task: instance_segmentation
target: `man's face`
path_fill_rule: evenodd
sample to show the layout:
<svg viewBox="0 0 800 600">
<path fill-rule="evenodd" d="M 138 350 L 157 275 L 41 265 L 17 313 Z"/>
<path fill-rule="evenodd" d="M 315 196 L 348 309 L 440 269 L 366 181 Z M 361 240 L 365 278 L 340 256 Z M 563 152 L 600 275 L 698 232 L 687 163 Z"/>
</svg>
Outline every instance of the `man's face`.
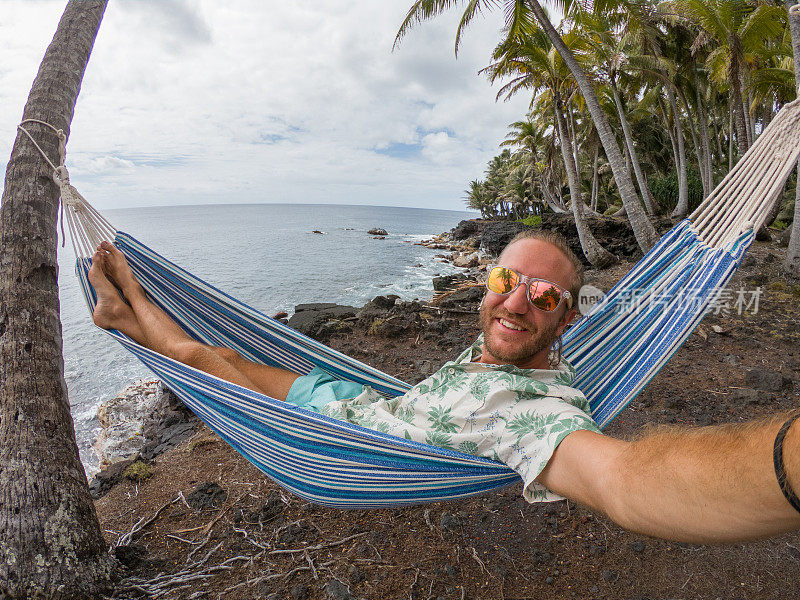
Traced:
<svg viewBox="0 0 800 600">
<path fill-rule="evenodd" d="M 528 299 L 527 285 L 520 285 L 513 293 L 504 296 L 487 291 L 480 310 L 480 319 L 484 337 L 484 345 L 481 362 L 493 364 L 511 364 L 521 368 L 549 368 L 548 359 L 549 350 L 576 313 L 566 308 L 566 303 L 562 301 L 555 311 L 546 312 L 533 308 Z M 542 240 L 528 239 L 518 241 L 504 251 L 497 263 L 529 276 L 540 278 L 557 283 L 567 290 L 573 271 L 571 263 L 557 248 Z"/>
</svg>

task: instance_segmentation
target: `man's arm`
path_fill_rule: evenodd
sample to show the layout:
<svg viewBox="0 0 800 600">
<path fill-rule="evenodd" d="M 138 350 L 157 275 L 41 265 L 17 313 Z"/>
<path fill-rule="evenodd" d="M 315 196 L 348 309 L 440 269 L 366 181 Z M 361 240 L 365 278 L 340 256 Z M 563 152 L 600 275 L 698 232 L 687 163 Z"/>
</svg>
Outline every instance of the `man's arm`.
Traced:
<svg viewBox="0 0 800 600">
<path fill-rule="evenodd" d="M 694 542 L 730 542 L 773 535 L 800 528 L 800 515 L 786 500 L 777 482 L 773 461 L 773 445 L 778 432 L 788 415 L 773 420 L 703 428 L 663 428 L 632 442 L 626 442 L 588 431 L 575 431 L 563 440 L 537 481 L 552 491 L 604 512 L 624 528 L 662 538 Z M 796 493 L 800 493 L 800 419 L 789 430 L 785 439 L 783 453 L 788 482 Z"/>
</svg>

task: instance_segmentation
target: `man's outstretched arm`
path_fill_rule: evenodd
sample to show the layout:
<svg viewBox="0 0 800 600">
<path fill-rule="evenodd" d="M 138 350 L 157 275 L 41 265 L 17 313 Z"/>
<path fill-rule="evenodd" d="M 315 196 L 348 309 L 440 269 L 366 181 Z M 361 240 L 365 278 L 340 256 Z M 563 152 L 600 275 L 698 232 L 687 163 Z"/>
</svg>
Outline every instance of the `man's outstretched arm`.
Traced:
<svg viewBox="0 0 800 600">
<path fill-rule="evenodd" d="M 552 491 L 603 512 L 626 529 L 663 538 L 694 542 L 730 542 L 773 535 L 800 528 L 800 514 L 787 501 L 778 485 L 773 462 L 773 447 L 777 433 L 790 415 L 785 414 L 778 418 L 739 425 L 696 428 L 659 428 L 635 441 L 626 442 L 588 431 L 576 431 L 564 439 L 537 480 Z M 786 433 L 783 454 L 788 481 L 795 493 L 800 493 L 800 422 L 799 418 Z"/>
</svg>

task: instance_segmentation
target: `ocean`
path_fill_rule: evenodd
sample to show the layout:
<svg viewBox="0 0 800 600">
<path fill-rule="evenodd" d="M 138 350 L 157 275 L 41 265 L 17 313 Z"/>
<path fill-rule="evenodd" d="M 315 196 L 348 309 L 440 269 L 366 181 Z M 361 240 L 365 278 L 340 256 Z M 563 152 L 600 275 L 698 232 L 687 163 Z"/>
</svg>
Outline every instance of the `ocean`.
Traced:
<svg viewBox="0 0 800 600">
<path fill-rule="evenodd" d="M 102 213 L 119 230 L 129 233 L 161 254 L 201 278 L 270 316 L 282 310 L 292 314 L 295 305 L 308 302 L 330 302 L 359 307 L 377 295 L 395 294 L 406 300 L 431 298 L 433 276 L 453 273 L 460 270 L 434 257 L 438 252 L 414 243 L 455 227 L 460 220 L 474 217 L 474 213 L 398 207 L 278 204 L 161 207 L 107 210 Z M 81 458 L 89 476 L 97 471 L 100 462 L 91 447 L 100 429 L 96 415 L 98 406 L 132 381 L 153 375 L 140 363 L 92 323 L 74 273 L 74 253 L 68 241 L 65 248 L 59 248 L 59 283 L 64 345 L 65 375 Z M 374 227 L 386 229 L 386 239 L 375 239 L 365 232 Z"/>
</svg>

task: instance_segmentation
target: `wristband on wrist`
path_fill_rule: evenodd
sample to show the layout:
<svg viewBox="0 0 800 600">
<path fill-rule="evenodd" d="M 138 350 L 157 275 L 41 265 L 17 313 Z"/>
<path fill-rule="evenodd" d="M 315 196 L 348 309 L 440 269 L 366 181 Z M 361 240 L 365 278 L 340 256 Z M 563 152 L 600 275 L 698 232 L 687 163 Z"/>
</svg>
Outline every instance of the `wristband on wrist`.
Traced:
<svg viewBox="0 0 800 600">
<path fill-rule="evenodd" d="M 774 468 L 778 483 L 783 494 L 791 506 L 800 513 L 800 501 L 788 481 L 785 469 L 783 454 L 783 447 L 786 434 L 791 426 L 800 416 L 800 411 L 788 419 L 783 425 L 779 431 L 775 439 L 773 451 Z"/>
</svg>

